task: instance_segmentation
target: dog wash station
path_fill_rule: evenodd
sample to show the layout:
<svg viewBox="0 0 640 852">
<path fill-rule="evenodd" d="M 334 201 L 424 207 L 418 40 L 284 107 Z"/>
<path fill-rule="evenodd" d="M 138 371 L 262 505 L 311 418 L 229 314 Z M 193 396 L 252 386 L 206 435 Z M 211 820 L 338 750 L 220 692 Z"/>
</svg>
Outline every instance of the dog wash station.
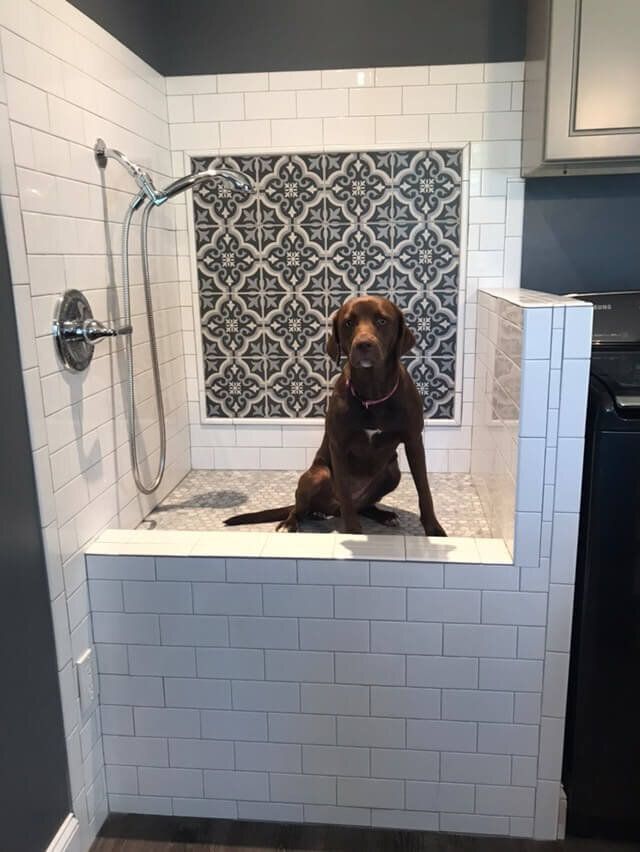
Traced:
<svg viewBox="0 0 640 852">
<path fill-rule="evenodd" d="M 105 530 L 86 553 L 99 676 L 103 742 L 111 811 L 435 829 L 556 838 L 562 821 L 561 764 L 591 328 L 592 306 L 571 299 L 520 290 L 479 292 L 473 418 L 472 474 L 491 528 L 492 538 L 431 538 L 405 535 L 281 534 L 270 531 Z"/>
</svg>

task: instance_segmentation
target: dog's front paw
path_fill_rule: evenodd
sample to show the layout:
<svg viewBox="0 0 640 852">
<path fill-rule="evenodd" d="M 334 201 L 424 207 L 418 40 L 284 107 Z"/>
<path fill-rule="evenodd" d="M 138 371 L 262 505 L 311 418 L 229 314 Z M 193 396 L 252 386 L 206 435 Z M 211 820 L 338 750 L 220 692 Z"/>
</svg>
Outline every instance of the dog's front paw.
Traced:
<svg viewBox="0 0 640 852">
<path fill-rule="evenodd" d="M 383 525 L 389 527 L 396 528 L 400 527 L 400 521 L 399 517 L 396 512 L 385 510 L 379 510 L 379 522 Z"/>
<path fill-rule="evenodd" d="M 422 521 L 426 536 L 441 537 L 447 537 L 447 533 L 436 518 L 429 521 Z"/>
</svg>

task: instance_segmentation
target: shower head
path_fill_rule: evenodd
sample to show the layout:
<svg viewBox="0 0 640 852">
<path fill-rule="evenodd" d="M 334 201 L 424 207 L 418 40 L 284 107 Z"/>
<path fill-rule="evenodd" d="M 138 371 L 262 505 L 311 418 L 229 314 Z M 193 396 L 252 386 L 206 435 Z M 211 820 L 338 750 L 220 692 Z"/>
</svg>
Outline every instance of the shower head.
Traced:
<svg viewBox="0 0 640 852">
<path fill-rule="evenodd" d="M 219 179 L 230 185 L 233 189 L 248 194 L 255 191 L 252 181 L 240 172 L 236 170 L 227 168 L 212 168 L 185 176 L 176 180 L 161 190 L 157 190 L 150 175 L 120 151 L 107 147 L 103 139 L 98 138 L 94 146 L 95 159 L 101 169 L 106 168 L 108 158 L 112 158 L 119 162 L 135 180 L 138 185 L 140 192 L 132 203 L 133 209 L 137 209 L 146 199 L 155 206 L 159 206 L 174 196 L 207 179 Z"/>
<path fill-rule="evenodd" d="M 223 168 L 211 168 L 200 172 L 189 174 L 174 181 L 158 193 L 160 200 L 156 203 L 161 203 L 205 180 L 218 179 L 230 185 L 235 190 L 248 194 L 255 192 L 252 181 L 240 172 L 233 169 Z"/>
</svg>

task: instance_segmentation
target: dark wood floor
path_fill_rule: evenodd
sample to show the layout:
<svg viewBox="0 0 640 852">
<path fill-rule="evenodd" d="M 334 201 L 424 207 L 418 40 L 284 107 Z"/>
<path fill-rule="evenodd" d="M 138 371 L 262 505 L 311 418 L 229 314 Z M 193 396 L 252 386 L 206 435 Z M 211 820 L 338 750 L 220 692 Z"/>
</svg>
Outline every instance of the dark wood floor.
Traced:
<svg viewBox="0 0 640 852">
<path fill-rule="evenodd" d="M 640 844 L 589 840 L 573 838 L 558 842 L 542 842 L 520 839 L 469 836 L 388 830 L 362 829 L 331 826 L 294 825 L 130 815 L 110 815 L 90 852 L 639 852 Z"/>
</svg>

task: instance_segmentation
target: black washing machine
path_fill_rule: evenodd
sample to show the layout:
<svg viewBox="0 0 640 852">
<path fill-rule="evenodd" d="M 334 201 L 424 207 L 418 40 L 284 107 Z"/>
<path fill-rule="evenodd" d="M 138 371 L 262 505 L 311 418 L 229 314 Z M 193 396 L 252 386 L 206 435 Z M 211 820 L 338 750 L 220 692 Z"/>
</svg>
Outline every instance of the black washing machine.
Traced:
<svg viewBox="0 0 640 852">
<path fill-rule="evenodd" d="M 640 380 L 640 292 L 577 295 L 594 304 L 594 325 L 574 609 L 563 774 L 563 782 L 567 798 L 567 832 L 574 835 L 640 839 Z"/>
</svg>

